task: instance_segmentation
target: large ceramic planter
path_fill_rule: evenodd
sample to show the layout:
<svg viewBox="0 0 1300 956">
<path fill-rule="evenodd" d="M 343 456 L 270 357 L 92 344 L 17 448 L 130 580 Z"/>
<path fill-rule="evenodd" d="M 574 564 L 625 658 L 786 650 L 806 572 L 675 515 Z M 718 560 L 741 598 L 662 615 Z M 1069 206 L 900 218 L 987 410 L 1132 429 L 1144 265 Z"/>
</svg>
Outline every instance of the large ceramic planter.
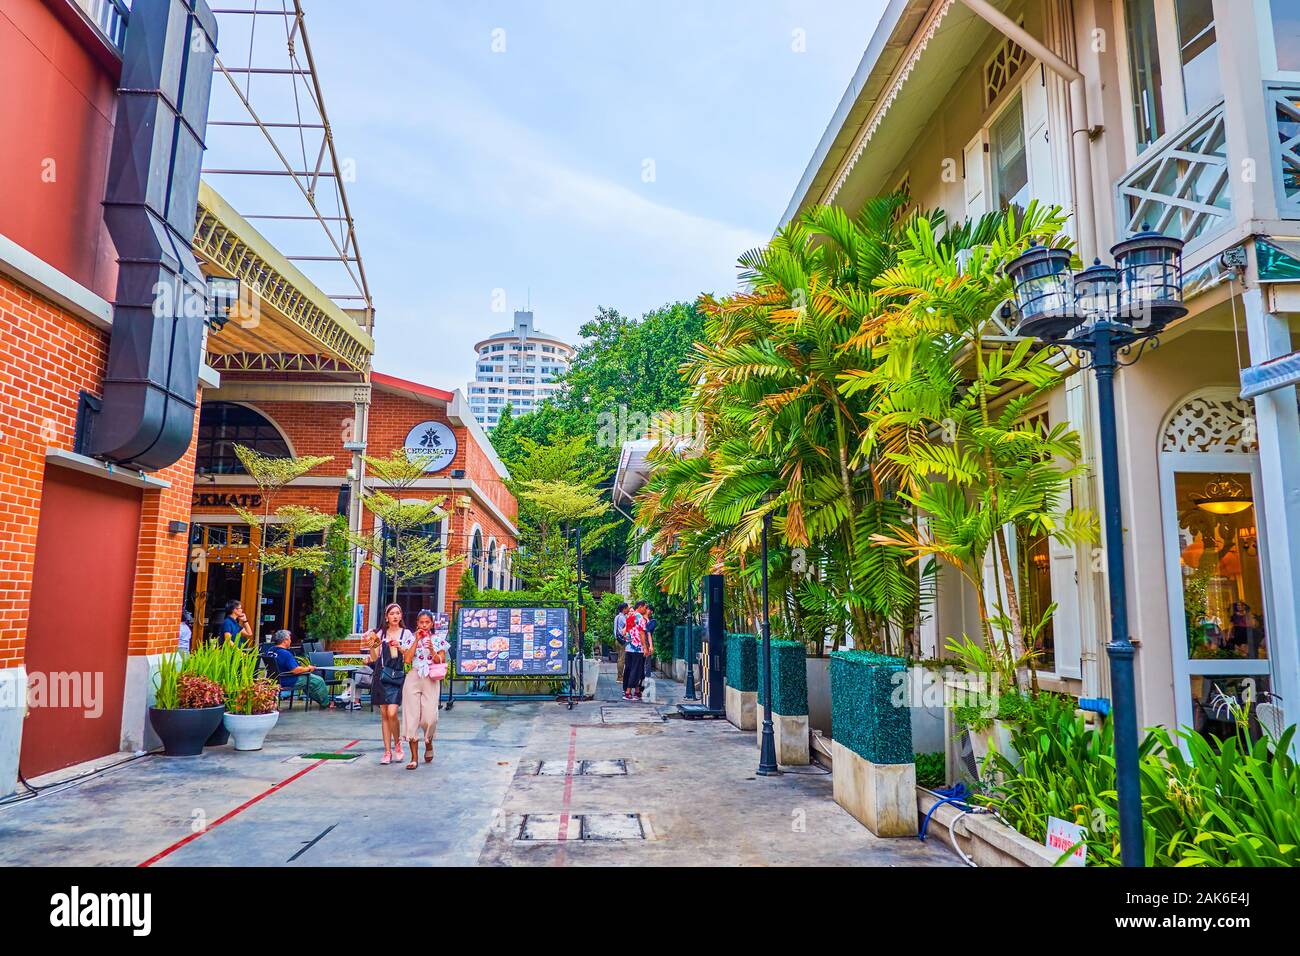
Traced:
<svg viewBox="0 0 1300 956">
<path fill-rule="evenodd" d="M 149 709 L 150 723 L 163 744 L 165 756 L 193 756 L 201 754 L 206 742 L 214 730 L 221 722 L 225 709 L 223 704 L 215 707 L 186 709 L 161 709 L 153 707 Z"/>
<path fill-rule="evenodd" d="M 234 742 L 234 749 L 238 751 L 254 751 L 262 749 L 265 738 L 278 721 L 279 711 L 273 711 L 265 714 L 246 715 L 227 712 L 223 715 L 223 725 Z"/>
<path fill-rule="evenodd" d="M 225 746 L 229 741 L 230 734 L 224 723 L 219 723 L 205 742 L 205 747 Z"/>
</svg>

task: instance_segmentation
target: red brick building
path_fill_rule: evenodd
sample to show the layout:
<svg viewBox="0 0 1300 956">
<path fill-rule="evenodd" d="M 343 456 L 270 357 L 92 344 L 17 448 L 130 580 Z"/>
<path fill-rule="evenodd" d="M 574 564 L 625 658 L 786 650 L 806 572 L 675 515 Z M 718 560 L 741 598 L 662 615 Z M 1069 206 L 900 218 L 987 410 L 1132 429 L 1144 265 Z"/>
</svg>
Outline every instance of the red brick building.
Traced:
<svg viewBox="0 0 1300 956">
<path fill-rule="evenodd" d="M 257 493 L 230 449 L 236 441 L 271 455 L 324 455 L 334 459 L 289 485 L 272 504 L 305 504 L 326 512 L 347 514 L 354 529 L 373 532 L 375 517 L 358 505 L 358 494 L 386 487 L 366 472 L 354 438 L 364 435 L 365 455 L 384 458 L 433 426 L 439 431 L 443 454 L 404 495 L 404 499 L 442 499 L 446 517 L 424 528 L 458 563 L 428 579 L 399 589 L 398 599 L 410 619 L 420 608 L 449 611 L 464 567 L 472 567 L 481 586 L 508 587 L 510 556 L 516 546 L 517 502 L 504 484 L 508 475 L 459 391 L 447 391 L 376 372 L 370 374 L 370 388 L 352 387 L 356 403 L 335 401 L 339 386 L 259 381 L 248 376 L 224 376 L 221 388 L 206 394 L 200 419 L 191 544 L 205 557 L 191 570 L 185 600 L 207 635 L 218 633 L 225 601 L 234 598 L 251 608 L 256 598 L 256 570 L 246 528 L 230 506 L 231 497 Z M 262 635 L 286 627 L 302 638 L 315 576 L 295 571 L 269 576 L 263 586 Z M 356 598 L 364 627 L 374 626 L 391 590 L 378 569 L 367 565 L 358 569 Z M 300 401 L 272 400 L 278 393 L 300 397 Z"/>
<path fill-rule="evenodd" d="M 124 22 L 109 16 L 97 27 L 67 0 L 6 0 L 0 8 L 0 128 L 8 130 L 0 160 L 0 468 L 0 795 L 14 790 L 19 770 L 26 778 L 81 760 L 144 745 L 149 661 L 176 645 L 195 447 L 153 470 L 85 453 L 88 403 L 105 398 L 112 343 L 125 317 L 119 307 L 119 256 L 128 256 L 111 233 L 105 205 L 123 185 L 109 176 L 119 121 Z M 168 12 L 189 21 L 185 29 L 201 29 L 187 8 Z"/>
<path fill-rule="evenodd" d="M 505 471 L 459 394 L 371 373 L 373 313 L 367 292 L 362 308 L 345 307 L 330 298 L 198 175 L 216 25 L 204 0 L 134 0 L 129 13 L 123 4 L 74 0 L 3 0 L 0 4 L 0 128 L 9 130 L 0 157 L 0 797 L 32 777 L 92 758 L 156 745 L 147 717 L 159 660 L 176 650 L 183 607 L 196 611 L 195 635 L 210 632 L 228 598 L 242 598 L 262 633 L 288 626 L 301 636 L 314 585 L 311 575 L 270 576 L 256 615 L 256 574 L 249 574 L 254 534 L 230 506 L 257 493 L 233 454 L 233 443 L 249 444 L 271 454 L 328 455 L 332 460 L 293 484 L 277 501 L 345 511 L 354 529 L 369 525 L 359 500 L 371 488 L 362 455 L 386 455 L 418 426 L 439 431 L 456 449 L 409 494 L 449 497 L 450 514 L 434 529 L 451 555 L 465 554 L 484 584 L 505 584 L 515 541 L 516 504 L 504 485 Z M 458 568 L 402 595 L 409 607 L 448 607 L 460 578 Z M 204 286 L 222 280 L 240 287 L 238 302 L 217 321 Z M 372 621 L 379 576 L 367 569 L 355 575 L 364 624 Z M 175 310 L 159 310 L 162 293 L 175 288 Z M 162 250 L 139 247 L 163 235 Z"/>
</svg>

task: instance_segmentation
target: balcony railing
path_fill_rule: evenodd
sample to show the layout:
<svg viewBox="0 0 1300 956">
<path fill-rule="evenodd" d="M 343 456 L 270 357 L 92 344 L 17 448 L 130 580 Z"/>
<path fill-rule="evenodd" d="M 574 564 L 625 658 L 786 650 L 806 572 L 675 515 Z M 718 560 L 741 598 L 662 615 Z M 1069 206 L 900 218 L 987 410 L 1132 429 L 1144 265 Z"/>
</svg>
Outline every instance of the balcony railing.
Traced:
<svg viewBox="0 0 1300 956">
<path fill-rule="evenodd" d="M 73 4 L 80 9 L 86 18 L 113 48 L 119 55 L 123 52 L 129 15 L 129 5 L 123 0 L 72 0 Z"/>
<path fill-rule="evenodd" d="M 1269 84 L 1266 89 L 1266 100 L 1273 137 L 1274 161 L 1280 211 L 1283 218 L 1300 218 L 1300 84 Z"/>
<path fill-rule="evenodd" d="M 1117 187 L 1121 235 L 1131 235 L 1144 227 L 1184 240 L 1190 247 L 1209 237 L 1231 221 L 1230 182 L 1224 125 L 1224 103 L 1220 102 L 1196 116 L 1180 130 L 1154 145 L 1142 157 L 1141 161 L 1121 179 Z"/>
</svg>

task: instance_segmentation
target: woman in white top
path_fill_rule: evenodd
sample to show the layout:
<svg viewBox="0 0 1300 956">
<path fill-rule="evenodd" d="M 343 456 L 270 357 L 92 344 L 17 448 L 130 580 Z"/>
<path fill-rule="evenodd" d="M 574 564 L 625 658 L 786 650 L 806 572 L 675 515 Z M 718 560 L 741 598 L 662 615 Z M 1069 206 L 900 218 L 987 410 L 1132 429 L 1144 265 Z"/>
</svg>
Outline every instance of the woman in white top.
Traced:
<svg viewBox="0 0 1300 956">
<path fill-rule="evenodd" d="M 437 639 L 432 611 L 422 610 L 417 614 L 417 626 L 414 639 L 404 653 L 405 662 L 411 667 L 405 679 L 402 696 L 402 732 L 410 746 L 410 761 L 405 769 L 413 770 L 418 767 L 419 739 L 423 737 L 425 744 L 425 763 L 432 762 L 434 754 L 433 741 L 436 734 L 439 710 L 440 682 L 446 671 L 446 652 Z"/>
</svg>

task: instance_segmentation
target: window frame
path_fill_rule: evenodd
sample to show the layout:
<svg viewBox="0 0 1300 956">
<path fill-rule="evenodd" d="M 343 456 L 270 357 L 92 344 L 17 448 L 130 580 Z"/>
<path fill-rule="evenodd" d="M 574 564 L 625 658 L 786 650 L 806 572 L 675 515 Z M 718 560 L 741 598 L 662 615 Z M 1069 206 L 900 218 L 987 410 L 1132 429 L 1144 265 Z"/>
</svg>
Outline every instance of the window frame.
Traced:
<svg viewBox="0 0 1300 956">
<path fill-rule="evenodd" d="M 1127 170 L 1131 169 L 1147 154 L 1161 151 L 1197 116 L 1201 115 L 1219 101 L 1215 99 L 1191 112 L 1187 108 L 1177 19 L 1176 0 L 1153 0 L 1158 55 L 1161 74 L 1160 87 L 1163 131 L 1160 137 L 1139 150 L 1134 115 L 1132 64 L 1129 55 L 1129 37 L 1126 14 L 1128 4 L 1136 0 L 1121 0 L 1112 7 L 1114 35 L 1120 39 L 1116 46 L 1116 58 L 1120 74 L 1119 91 L 1122 107 L 1122 125 Z M 1219 30 L 1222 25 L 1216 19 L 1214 23 L 1217 64 L 1222 72 L 1222 51 Z"/>
</svg>

